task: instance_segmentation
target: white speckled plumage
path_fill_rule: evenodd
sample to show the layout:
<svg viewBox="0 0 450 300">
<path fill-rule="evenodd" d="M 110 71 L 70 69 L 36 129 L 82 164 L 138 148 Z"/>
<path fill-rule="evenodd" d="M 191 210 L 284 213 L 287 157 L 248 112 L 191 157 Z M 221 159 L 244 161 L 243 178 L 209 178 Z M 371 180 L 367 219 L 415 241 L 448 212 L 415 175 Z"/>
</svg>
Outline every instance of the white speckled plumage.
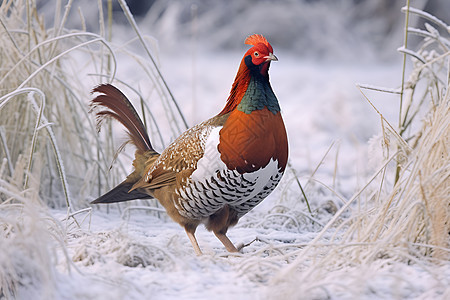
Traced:
<svg viewBox="0 0 450 300">
<path fill-rule="evenodd" d="M 213 127 L 204 127 L 198 135 L 202 137 L 203 142 L 203 155 L 196 163 L 196 168 L 183 184 L 175 191 L 178 197 L 174 199 L 174 204 L 180 214 L 188 218 L 203 219 L 208 217 L 226 205 L 237 211 L 239 216 L 243 215 L 260 202 L 274 189 L 281 177 L 282 172 L 278 168 L 278 164 L 276 160 L 271 159 L 267 165 L 253 172 L 241 174 L 235 170 L 229 170 L 225 164 L 221 159 L 221 155 L 217 147 L 219 143 L 221 126 Z M 246 204 L 249 201 L 251 205 Z"/>
</svg>

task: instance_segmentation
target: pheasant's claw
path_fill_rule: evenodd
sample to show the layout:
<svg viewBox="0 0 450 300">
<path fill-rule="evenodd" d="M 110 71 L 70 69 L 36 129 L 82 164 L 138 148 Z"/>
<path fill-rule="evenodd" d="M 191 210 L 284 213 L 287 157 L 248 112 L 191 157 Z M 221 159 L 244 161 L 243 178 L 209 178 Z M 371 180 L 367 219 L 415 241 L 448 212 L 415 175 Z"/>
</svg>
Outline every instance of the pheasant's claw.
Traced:
<svg viewBox="0 0 450 300">
<path fill-rule="evenodd" d="M 238 252 L 242 252 L 240 251 L 245 247 L 249 245 L 249 244 L 240 243 L 236 245 L 236 247 L 238 251 Z"/>
</svg>

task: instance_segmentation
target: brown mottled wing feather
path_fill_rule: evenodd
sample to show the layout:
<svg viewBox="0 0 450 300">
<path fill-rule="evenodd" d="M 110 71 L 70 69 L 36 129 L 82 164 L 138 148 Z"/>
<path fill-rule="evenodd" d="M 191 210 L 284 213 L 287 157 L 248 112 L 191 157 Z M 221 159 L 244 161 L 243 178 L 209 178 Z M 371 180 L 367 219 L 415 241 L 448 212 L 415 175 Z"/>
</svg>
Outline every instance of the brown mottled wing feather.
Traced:
<svg viewBox="0 0 450 300">
<path fill-rule="evenodd" d="M 173 184 L 178 184 L 191 174 L 197 167 L 197 162 L 203 157 L 205 144 L 210 131 L 215 127 L 223 125 L 230 114 L 218 116 L 212 118 L 193 127 L 182 134 L 170 145 L 164 150 L 155 162 L 144 175 L 142 179 L 133 186 L 133 189 L 146 189 L 151 190 Z"/>
</svg>

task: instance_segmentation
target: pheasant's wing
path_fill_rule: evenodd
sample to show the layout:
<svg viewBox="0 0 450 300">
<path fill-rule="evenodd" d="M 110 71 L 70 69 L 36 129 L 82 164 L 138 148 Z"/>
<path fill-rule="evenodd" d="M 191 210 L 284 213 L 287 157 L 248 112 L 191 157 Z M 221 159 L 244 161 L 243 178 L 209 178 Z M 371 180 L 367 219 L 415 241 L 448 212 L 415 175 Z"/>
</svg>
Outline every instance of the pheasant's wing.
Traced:
<svg viewBox="0 0 450 300">
<path fill-rule="evenodd" d="M 149 166 L 148 170 L 141 179 L 133 186 L 132 190 L 139 189 L 154 190 L 166 186 L 174 184 L 181 185 L 197 168 L 197 164 L 204 155 L 205 149 L 205 145 L 211 131 L 219 126 L 223 126 L 229 114 L 220 116 L 216 116 L 193 127 L 182 134 L 164 150 L 155 162 Z"/>
</svg>

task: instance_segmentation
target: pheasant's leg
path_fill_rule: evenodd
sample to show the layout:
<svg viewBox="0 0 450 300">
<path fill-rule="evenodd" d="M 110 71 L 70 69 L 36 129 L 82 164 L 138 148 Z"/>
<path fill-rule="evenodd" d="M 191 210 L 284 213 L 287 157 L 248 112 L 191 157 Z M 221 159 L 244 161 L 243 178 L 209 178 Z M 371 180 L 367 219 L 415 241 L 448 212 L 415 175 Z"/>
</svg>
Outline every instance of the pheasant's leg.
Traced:
<svg viewBox="0 0 450 300">
<path fill-rule="evenodd" d="M 198 244 L 196 239 L 195 234 L 196 227 L 186 225 L 185 228 L 185 230 L 190 241 L 192 245 L 197 256 L 203 255 L 202 254 L 202 252 Z"/>
<path fill-rule="evenodd" d="M 229 252 L 238 252 L 238 250 L 226 235 L 227 230 L 230 225 L 236 224 L 238 219 L 237 216 L 236 211 L 230 209 L 229 205 L 225 205 L 225 206 L 215 213 L 209 217 L 208 221 L 205 225 L 208 230 L 213 231 L 216 236 L 222 243 Z"/>
<path fill-rule="evenodd" d="M 220 240 L 227 250 L 227 251 L 232 252 L 239 252 L 237 248 L 234 245 L 229 239 L 226 235 L 225 233 L 215 232 L 214 233 L 219 240 Z"/>
</svg>

